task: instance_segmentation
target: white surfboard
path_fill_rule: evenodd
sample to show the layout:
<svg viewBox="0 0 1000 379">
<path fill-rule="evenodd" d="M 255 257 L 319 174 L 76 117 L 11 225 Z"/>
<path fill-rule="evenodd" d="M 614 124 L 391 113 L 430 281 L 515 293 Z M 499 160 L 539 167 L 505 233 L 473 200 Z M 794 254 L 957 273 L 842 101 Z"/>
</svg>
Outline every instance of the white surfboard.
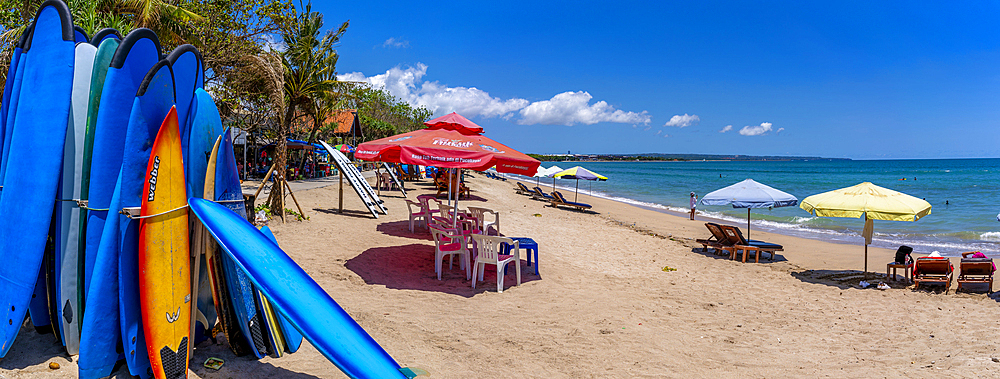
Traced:
<svg viewBox="0 0 1000 379">
<path fill-rule="evenodd" d="M 338 168 L 348 180 L 352 187 L 362 200 L 365 205 L 374 217 L 378 219 L 378 214 L 380 207 L 378 203 L 370 197 L 368 192 L 364 189 L 359 181 L 367 184 L 367 182 L 357 174 L 356 167 L 348 161 L 346 157 L 341 153 L 333 148 L 324 141 L 319 141 L 322 145 L 333 158 L 334 162 Z"/>
<path fill-rule="evenodd" d="M 57 251 L 60 256 L 60 278 L 59 307 L 58 312 L 64 335 L 67 352 L 71 355 L 79 354 L 80 334 L 80 327 L 83 315 L 80 307 L 78 286 L 82 285 L 79 275 L 81 209 L 74 200 L 81 198 L 82 165 L 90 99 L 93 66 L 98 48 L 88 43 L 77 43 L 76 48 L 70 114 L 65 141 L 62 172 L 58 206 L 59 237 Z"/>
</svg>

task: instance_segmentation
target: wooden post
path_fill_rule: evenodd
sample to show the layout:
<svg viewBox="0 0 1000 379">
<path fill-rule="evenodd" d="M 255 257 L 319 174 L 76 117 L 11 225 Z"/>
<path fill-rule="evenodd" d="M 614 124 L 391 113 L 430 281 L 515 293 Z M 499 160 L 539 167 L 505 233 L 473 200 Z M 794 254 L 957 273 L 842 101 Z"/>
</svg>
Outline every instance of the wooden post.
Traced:
<svg viewBox="0 0 1000 379">
<path fill-rule="evenodd" d="M 256 198 L 262 190 L 266 184 L 267 180 L 270 178 L 273 173 L 274 169 L 274 165 L 272 165 L 265 176 L 261 184 L 254 194 L 254 198 Z"/>
<path fill-rule="evenodd" d="M 289 194 L 292 198 L 300 214 L 303 218 L 305 217 L 305 213 L 304 212 L 297 201 L 292 190 L 286 180 L 285 185 L 286 189 L 287 188 Z"/>
<path fill-rule="evenodd" d="M 272 187 L 272 193 L 277 186 L 277 191 L 280 208 L 280 216 L 283 224 L 285 221 L 285 213 L 284 209 L 285 209 L 284 197 L 282 193 L 283 191 L 283 183 L 285 179 L 284 175 L 280 175 L 277 180 L 276 180 L 275 187 Z"/>
<path fill-rule="evenodd" d="M 338 169 L 339 175 L 339 213 L 343 213 L 343 199 L 344 187 L 343 189 L 344 180 L 343 169 L 341 168 L 342 169 Z"/>
</svg>

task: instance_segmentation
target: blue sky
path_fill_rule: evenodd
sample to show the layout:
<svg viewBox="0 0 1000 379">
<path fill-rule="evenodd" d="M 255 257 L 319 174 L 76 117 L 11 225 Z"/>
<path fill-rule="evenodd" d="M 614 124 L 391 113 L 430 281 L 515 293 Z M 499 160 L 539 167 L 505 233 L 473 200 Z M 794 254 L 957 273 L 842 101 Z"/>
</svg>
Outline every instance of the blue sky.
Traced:
<svg viewBox="0 0 1000 379">
<path fill-rule="evenodd" d="M 399 98 L 431 109 L 439 116 L 455 110 L 486 128 L 486 135 L 527 153 L 683 153 L 826 156 L 870 159 L 913 158 L 1000 157 L 1000 3 L 996 2 L 677 2 L 340 2 L 317 0 L 313 8 L 324 13 L 328 28 L 350 19 L 351 25 L 340 44 L 338 70 L 345 80 L 364 80 L 383 85 Z"/>
</svg>

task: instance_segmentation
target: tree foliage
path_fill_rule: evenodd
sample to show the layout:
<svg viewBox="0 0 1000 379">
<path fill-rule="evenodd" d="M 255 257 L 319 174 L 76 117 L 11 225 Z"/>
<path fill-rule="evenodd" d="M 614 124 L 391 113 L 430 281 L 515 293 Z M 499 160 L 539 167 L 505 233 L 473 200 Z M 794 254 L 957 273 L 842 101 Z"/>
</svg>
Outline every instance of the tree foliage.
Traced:
<svg viewBox="0 0 1000 379">
<path fill-rule="evenodd" d="M 383 88 L 375 87 L 367 83 L 351 83 L 344 102 L 346 108 L 357 109 L 361 126 L 365 133 L 365 140 L 372 140 L 382 138 L 423 128 L 423 122 L 431 118 L 432 112 L 421 106 L 415 107 L 393 96 Z"/>
</svg>

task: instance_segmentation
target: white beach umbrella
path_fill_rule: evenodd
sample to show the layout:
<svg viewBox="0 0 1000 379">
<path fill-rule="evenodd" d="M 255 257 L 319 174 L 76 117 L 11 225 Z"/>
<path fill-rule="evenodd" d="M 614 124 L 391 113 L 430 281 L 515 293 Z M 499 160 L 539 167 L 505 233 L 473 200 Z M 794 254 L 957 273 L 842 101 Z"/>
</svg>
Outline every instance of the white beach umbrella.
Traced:
<svg viewBox="0 0 1000 379">
<path fill-rule="evenodd" d="M 750 239 L 750 209 L 755 208 L 772 208 L 798 205 L 798 200 L 795 196 L 773 188 L 750 179 L 739 182 L 707 194 L 700 200 L 703 205 L 730 205 L 734 208 L 747 208 L 747 239 Z"/>
</svg>

